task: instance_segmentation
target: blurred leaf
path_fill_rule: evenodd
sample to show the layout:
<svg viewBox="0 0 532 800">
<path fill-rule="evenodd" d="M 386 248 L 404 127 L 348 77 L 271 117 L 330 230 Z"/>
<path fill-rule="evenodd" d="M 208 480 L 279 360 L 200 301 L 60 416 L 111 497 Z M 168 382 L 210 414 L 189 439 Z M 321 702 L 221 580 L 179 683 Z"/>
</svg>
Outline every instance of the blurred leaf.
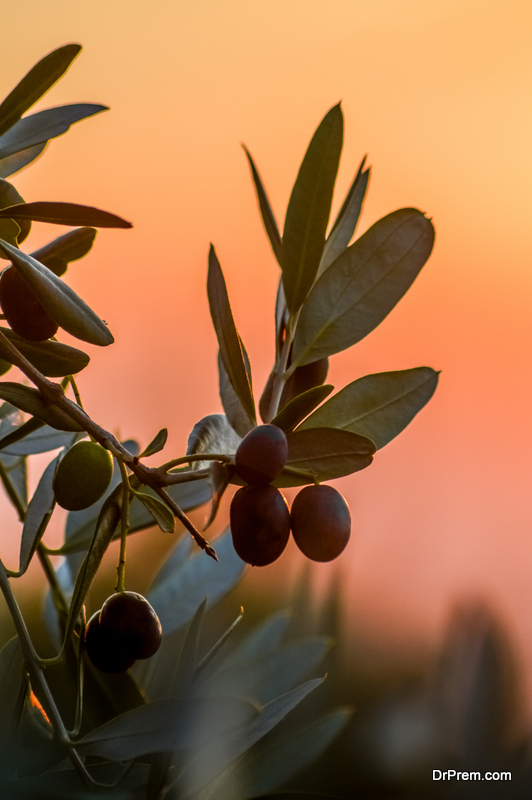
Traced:
<svg viewBox="0 0 532 800">
<path fill-rule="evenodd" d="M 144 458 L 155 454 L 161 451 L 164 447 L 166 443 L 168 436 L 168 431 L 165 427 L 158 432 L 154 438 L 150 443 L 142 452 L 138 458 Z"/>
<path fill-rule="evenodd" d="M 211 496 L 211 507 L 209 515 L 203 527 L 203 530 L 208 529 L 214 520 L 218 511 L 223 495 L 229 484 L 234 471 L 234 467 L 215 461 L 211 461 L 209 468 L 209 479 L 212 491 Z"/>
<path fill-rule="evenodd" d="M 66 132 L 72 124 L 102 111 L 108 110 L 106 106 L 93 104 L 69 104 L 44 110 L 31 115 L 19 120 L 5 133 L 0 138 L 0 159 L 25 151 L 34 146 L 46 143 L 49 139 L 54 138 Z"/>
<path fill-rule="evenodd" d="M 55 497 L 52 485 L 56 468 L 60 460 L 58 456 L 48 465 L 43 473 L 27 508 L 22 532 L 19 569 L 20 573 L 25 573 L 50 520 L 55 506 Z"/>
<path fill-rule="evenodd" d="M 17 220 L 29 220 L 75 226 L 88 226 L 104 228 L 129 228 L 133 227 L 131 223 L 118 216 L 94 207 L 71 203 L 42 201 L 42 202 L 25 203 L 13 206 L 0 210 L 0 217 L 9 217 Z"/>
<path fill-rule="evenodd" d="M 175 522 L 173 514 L 167 506 L 158 498 L 143 492 L 138 492 L 135 496 L 144 506 L 148 511 L 161 530 L 166 533 L 174 533 L 175 529 Z"/>
<path fill-rule="evenodd" d="M 223 274 L 212 244 L 209 254 L 209 263 L 207 287 L 210 311 L 219 345 L 221 358 L 231 384 L 251 422 L 256 422 L 254 402 L 252 390 L 251 375 L 247 370 L 243 346 L 235 326 Z"/>
<path fill-rule="evenodd" d="M 60 626 L 59 617 L 64 623 L 64 614 L 60 615 L 54 603 L 53 595 L 49 586 L 45 595 L 43 606 L 42 617 L 47 635 L 51 644 L 57 652 L 60 650 L 63 638 L 63 632 Z M 63 595 L 69 604 L 72 598 L 74 587 L 70 569 L 66 559 L 59 565 L 54 568 L 55 576 Z"/>
<path fill-rule="evenodd" d="M 281 238 L 276 220 L 269 201 L 267 194 L 253 160 L 245 145 L 242 145 L 247 157 L 251 170 L 263 223 L 275 256 L 279 264 L 282 265 L 282 247 Z"/>
<path fill-rule="evenodd" d="M 326 241 L 317 276 L 318 277 L 326 270 L 347 247 L 353 236 L 358 222 L 367 188 L 370 169 L 363 171 L 366 157 L 364 157 L 354 180 L 348 191 L 347 195 Z"/>
<path fill-rule="evenodd" d="M 224 365 L 219 351 L 218 356 L 219 386 L 219 391 L 223 409 L 228 421 L 237 434 L 243 438 L 254 426 L 243 406 L 238 396 L 234 390 Z M 240 339 L 240 342 L 247 370 L 250 375 L 250 366 L 248 357 L 244 347 Z"/>
<path fill-rule="evenodd" d="M 230 532 L 228 531 L 216 541 L 216 550 L 220 563 L 206 557 L 200 550 L 186 560 L 182 560 L 182 553 L 178 548 L 171 554 L 163 568 L 156 578 L 146 597 L 158 615 L 165 633 L 169 633 L 178 629 L 189 621 L 204 598 L 207 586 L 209 597 L 209 607 L 211 607 L 235 586 L 243 574 L 245 565 L 234 552 Z"/>
<path fill-rule="evenodd" d="M 235 698 L 218 697 L 209 701 L 195 699 L 187 701 L 169 700 L 153 702 L 122 715 L 84 737 L 76 744 L 76 748 L 81 754 L 97 756 L 116 761 L 126 761 L 156 752 L 186 750 L 199 748 L 217 738 L 226 736 L 235 729 L 247 724 L 257 716 L 257 709 L 251 704 Z"/>
<path fill-rule="evenodd" d="M 69 44 L 56 49 L 37 62 L 3 101 L 0 106 L 0 136 L 10 129 L 32 105 L 39 100 L 66 71 L 81 49 L 81 45 L 75 44 Z"/>
<path fill-rule="evenodd" d="M 303 791 L 293 790 L 295 791 L 277 792 L 272 794 L 257 796 L 250 798 L 246 798 L 246 800 L 344 800 L 340 796 Z"/>
<path fill-rule="evenodd" d="M 55 406 L 44 402 L 38 390 L 26 386 L 21 384 L 8 382 L 0 382 L 0 398 L 6 400 L 19 409 L 33 415 L 57 430 L 70 431 L 79 431 L 83 429 L 76 423 L 65 413 Z"/>
<path fill-rule="evenodd" d="M 6 455 L 23 456 L 46 452 L 65 447 L 70 447 L 78 438 L 76 434 L 59 432 L 43 423 L 35 418 L 30 418 L 26 423 L 14 429 L 11 433 L 0 439 L 0 448 Z"/>
<path fill-rule="evenodd" d="M 314 285 L 301 311 L 295 335 L 292 353 L 292 368 L 341 351 L 357 343 L 381 323 L 409 288 L 431 253 L 434 240 L 434 231 L 431 221 L 416 209 L 406 208 L 392 213 L 377 222 L 340 256 L 324 273 Z"/>
<path fill-rule="evenodd" d="M 292 191 L 286 214 L 282 243 L 282 279 L 288 308 L 293 315 L 303 303 L 315 279 L 323 252 L 333 193 L 343 141 L 343 116 L 339 103 L 329 111 L 320 124 L 309 145 Z"/>
<path fill-rule="evenodd" d="M 372 462 L 375 445 L 368 439 L 348 431 L 342 431 L 331 428 L 312 428 L 304 430 L 298 430 L 287 435 L 289 450 L 287 466 L 307 470 L 317 475 L 319 480 L 324 481 L 345 476 L 368 467 Z M 312 479 L 293 475 L 283 471 L 273 484 L 278 487 L 297 486 L 312 483 Z"/>
<path fill-rule="evenodd" d="M 269 617 L 249 635 L 237 649 L 227 657 L 224 663 L 224 668 L 237 667 L 274 652 L 278 649 L 290 622 L 290 614 L 284 611 Z"/>
<path fill-rule="evenodd" d="M 82 351 L 65 344 L 51 340 L 39 342 L 29 341 L 19 336 L 13 330 L 0 326 L 0 330 L 6 337 L 40 372 L 49 377 L 61 377 L 79 372 L 89 364 L 90 357 Z M 11 363 L 12 359 L 8 351 L 4 351 L 0 341 L 0 353 L 3 358 Z"/>
<path fill-rule="evenodd" d="M 285 406 L 281 410 L 270 422 L 287 433 L 292 432 L 296 426 L 310 414 L 335 388 L 331 385 L 321 385 L 312 388 L 295 397 Z"/>
<path fill-rule="evenodd" d="M 106 325 L 71 288 L 46 267 L 28 255 L 0 240 L 0 248 L 6 252 L 14 265 L 32 289 L 42 304 L 58 325 L 75 337 L 93 344 L 103 346 L 111 344 L 114 340 Z"/>
<path fill-rule="evenodd" d="M 17 717 L 20 712 L 25 690 L 23 679 L 23 656 L 18 637 L 16 636 L 6 643 L 0 652 L 0 741 L 5 742 L 13 736 L 17 722 Z M 2 748 L 0 746 L 0 764 L 1 762 L 1 752 Z"/>
<path fill-rule="evenodd" d="M 199 635 L 205 613 L 207 602 L 207 597 L 205 597 L 200 604 L 197 610 L 189 624 L 176 669 L 169 683 L 168 690 L 168 696 L 178 699 L 186 700 L 189 695 L 194 675 L 194 671 L 197 663 L 197 658 L 196 654 Z"/>
<path fill-rule="evenodd" d="M 31 163 L 39 157 L 47 146 L 47 142 L 43 142 L 13 154 L 4 158 L 0 159 L 0 178 L 6 178 L 16 173 Z"/>
<path fill-rule="evenodd" d="M 79 570 L 75 583 L 72 601 L 69 610 L 66 627 L 65 641 L 68 641 L 76 623 L 80 612 L 84 603 L 85 597 L 90 588 L 107 548 L 120 521 L 121 513 L 121 501 L 122 487 L 118 486 L 106 500 L 99 514 L 95 532 L 88 551 Z"/>
<path fill-rule="evenodd" d="M 298 431 L 318 427 L 328 427 L 346 430 L 361 434 L 372 440 L 378 449 L 384 446 L 402 431 L 433 395 L 438 381 L 438 373 L 429 367 L 421 367 L 412 369 L 367 375 L 353 382 L 340 391 L 303 422 Z"/>
<path fill-rule="evenodd" d="M 280 697 L 263 707 L 257 720 L 246 728 L 240 736 L 227 737 L 219 741 L 216 748 L 211 746 L 200 750 L 194 757 L 189 760 L 174 785 L 180 800 L 191 800 L 198 792 L 206 787 L 219 776 L 248 750 L 268 733 L 294 708 L 312 691 L 323 682 L 323 678 L 310 681 Z M 212 791 L 216 791 L 216 785 L 210 788 L 207 797 L 213 797 Z"/>
<path fill-rule="evenodd" d="M 204 671 L 211 665 L 216 663 L 216 657 L 222 649 L 225 643 L 230 637 L 237 626 L 239 625 L 243 618 L 244 614 L 244 610 L 242 606 L 239 615 L 216 642 L 208 652 L 196 666 L 194 672 L 194 680 L 201 680 L 204 676 Z M 223 662 L 226 663 L 226 658 Z"/>
<path fill-rule="evenodd" d="M 225 415 L 213 414 L 202 418 L 194 427 L 188 439 L 186 455 L 195 455 L 204 453 L 232 455 L 236 452 L 241 440 L 229 423 Z M 201 461 L 191 464 L 192 469 L 207 469 L 210 465 L 211 461 Z"/>
<path fill-rule="evenodd" d="M 222 800 L 246 800 L 257 795 L 274 790 L 278 787 L 284 785 L 295 775 L 316 762 L 333 741 L 347 725 L 352 714 L 351 709 L 338 709 L 315 720 L 311 723 L 285 732 L 263 741 L 247 753 L 217 788 L 217 799 Z M 298 794 L 294 798 L 307 796 Z M 321 796 L 312 795 L 317 798 Z"/>
<path fill-rule="evenodd" d="M 88 253 L 92 247 L 97 232 L 95 228 L 89 227 L 79 227 L 62 235 L 30 254 L 34 259 L 48 268 L 59 277 L 65 273 L 70 262 L 80 259 Z"/>
<path fill-rule="evenodd" d="M 326 637 L 313 637 L 306 640 L 301 640 L 282 646 L 276 650 L 244 662 L 225 664 L 210 678 L 207 685 L 201 684 L 197 691 L 203 696 L 236 696 L 255 701 L 262 705 L 289 691 L 310 673 L 322 660 L 331 646 L 331 640 Z"/>
</svg>

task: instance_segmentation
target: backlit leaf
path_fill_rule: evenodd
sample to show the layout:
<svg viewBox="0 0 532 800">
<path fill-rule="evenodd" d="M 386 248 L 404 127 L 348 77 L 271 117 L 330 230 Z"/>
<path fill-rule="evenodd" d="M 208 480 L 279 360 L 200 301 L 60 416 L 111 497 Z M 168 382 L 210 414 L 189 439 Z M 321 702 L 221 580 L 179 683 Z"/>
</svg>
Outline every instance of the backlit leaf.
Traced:
<svg viewBox="0 0 532 800">
<path fill-rule="evenodd" d="M 434 242 L 434 230 L 431 222 L 419 210 L 406 208 L 392 213 L 380 220 L 358 239 L 326 270 L 313 287 L 301 311 L 295 335 L 292 354 L 292 368 L 341 351 L 357 343 L 381 323 L 409 288 L 429 256 Z"/>
<path fill-rule="evenodd" d="M 286 433 L 290 432 L 303 420 L 333 391 L 334 387 L 326 384 L 325 385 L 317 386 L 310 389 L 295 397 L 272 419 L 271 423 L 282 429 Z"/>
<path fill-rule="evenodd" d="M 23 574 L 27 569 L 30 562 L 51 518 L 55 504 L 55 497 L 52 484 L 59 458 L 58 456 L 47 466 L 28 505 L 22 532 L 19 571 Z"/>
<path fill-rule="evenodd" d="M 279 264 L 282 265 L 282 249 L 281 238 L 276 220 L 265 189 L 262 183 L 260 176 L 252 158 L 247 148 L 243 145 L 251 170 L 263 223 L 275 256 Z"/>
<path fill-rule="evenodd" d="M 186 455 L 196 455 L 204 453 L 232 455 L 236 452 L 241 440 L 229 423 L 224 415 L 214 414 L 202 418 L 194 427 L 188 439 Z M 203 469 L 210 467 L 210 461 L 201 461 L 192 463 L 192 468 Z"/>
<path fill-rule="evenodd" d="M 225 414 L 229 423 L 239 436 L 244 437 L 254 426 L 242 404 L 232 385 L 219 352 L 218 357 L 219 385 L 219 392 Z M 250 374 L 250 368 L 248 356 L 241 342 L 240 342 L 248 374 Z"/>
<path fill-rule="evenodd" d="M 91 249 L 97 232 L 95 228 L 89 227 L 79 227 L 62 235 L 30 254 L 35 260 L 47 267 L 58 276 L 63 275 L 66 271 L 69 263 L 85 256 Z"/>
<path fill-rule="evenodd" d="M 154 438 L 150 443 L 142 452 L 138 458 L 144 458 L 155 454 L 161 451 L 164 447 L 166 443 L 168 436 L 168 431 L 165 427 L 158 432 Z"/>
<path fill-rule="evenodd" d="M 221 358 L 230 382 L 251 422 L 256 422 L 256 417 L 252 390 L 251 377 L 247 370 L 241 340 L 236 329 L 230 305 L 224 277 L 214 249 L 211 244 L 209 255 L 209 263 L 207 287 L 210 311 L 219 345 Z"/>
<path fill-rule="evenodd" d="M 64 202 L 51 202 L 44 201 L 40 202 L 26 203 L 11 206 L 0 210 L 0 217 L 9 217 L 16 220 L 29 220 L 76 226 L 90 226 L 98 228 L 131 228 L 132 224 L 120 217 L 109 212 L 94 207 Z"/>
<path fill-rule="evenodd" d="M 60 342 L 49 340 L 37 342 L 27 340 L 19 336 L 11 329 L 0 327 L 0 331 L 40 372 L 49 377 L 60 377 L 78 373 L 87 366 L 90 361 L 90 357 L 82 351 Z M 11 363 L 12 357 L 8 351 L 4 351 L 0 341 L 0 356 Z"/>
<path fill-rule="evenodd" d="M 50 270 L 28 255 L 0 240 L 0 248 L 6 252 L 13 264 L 21 274 L 50 315 L 60 327 L 77 338 L 93 344 L 103 346 L 111 344 L 114 340 L 112 335 L 105 324 L 73 290 Z"/>
<path fill-rule="evenodd" d="M 6 400 L 17 408 L 34 416 L 46 423 L 56 430 L 69 431 L 80 431 L 83 429 L 65 413 L 55 406 L 44 402 L 41 397 L 40 393 L 35 389 L 21 384 L 10 382 L 0 382 L 0 398 Z"/>
<path fill-rule="evenodd" d="M 365 376 L 351 383 L 331 398 L 305 420 L 297 431 L 318 427 L 328 427 L 351 431 L 366 436 L 373 441 L 378 449 L 384 446 L 402 431 L 433 395 L 438 381 L 438 373 L 429 367 L 420 367 L 413 369 L 380 373 Z"/>
<path fill-rule="evenodd" d="M 106 106 L 94 104 L 70 104 L 44 110 L 23 118 L 18 121 L 5 133 L 0 138 L 0 159 L 25 151 L 34 146 L 45 143 L 49 140 L 65 133 L 73 123 L 106 110 L 108 110 Z"/>
<path fill-rule="evenodd" d="M 148 511 L 162 531 L 168 533 L 174 533 L 175 527 L 175 522 L 173 514 L 167 506 L 159 499 L 144 492 L 139 492 L 135 495 L 137 500 L 141 502 Z"/>
<path fill-rule="evenodd" d="M 8 455 L 19 456 L 25 456 L 40 453 L 48 452 L 52 450 L 71 446 L 79 438 L 76 434 L 57 431 L 33 417 L 0 439 L 0 449 Z"/>
<path fill-rule="evenodd" d="M 67 44 L 51 52 L 35 64 L 3 101 L 0 106 L 0 136 L 12 127 L 31 106 L 39 100 L 66 71 L 82 48 L 80 44 Z"/>
<path fill-rule="evenodd" d="M 47 142 L 44 142 L 0 159 L 0 177 L 5 178 L 9 177 L 22 169 L 31 163 L 39 157 L 47 146 Z"/>
<path fill-rule="evenodd" d="M 339 103 L 329 111 L 320 124 L 311 141 L 304 158 L 291 194 L 287 210 L 282 241 L 282 278 L 287 305 L 293 315 L 304 301 L 314 281 L 323 252 L 333 193 L 343 140 L 343 116 Z"/>
</svg>

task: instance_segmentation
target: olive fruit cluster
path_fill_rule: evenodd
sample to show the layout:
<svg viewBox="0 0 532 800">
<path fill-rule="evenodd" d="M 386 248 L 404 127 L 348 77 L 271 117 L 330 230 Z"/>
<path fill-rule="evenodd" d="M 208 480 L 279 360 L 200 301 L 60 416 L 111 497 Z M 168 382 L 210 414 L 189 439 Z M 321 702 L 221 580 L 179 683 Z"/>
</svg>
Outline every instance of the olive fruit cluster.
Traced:
<svg viewBox="0 0 532 800">
<path fill-rule="evenodd" d="M 60 462 L 54 477 L 53 488 L 56 500 L 61 507 L 70 511 L 81 510 L 87 508 L 103 496 L 111 481 L 113 470 L 113 463 L 111 453 L 95 442 L 89 441 L 81 441 L 68 450 Z"/>
<path fill-rule="evenodd" d="M 113 595 L 106 600 L 101 609 L 92 616 L 87 625 L 85 637 L 85 646 L 88 657 L 94 666 L 105 673 L 120 673 L 129 669 L 137 659 L 145 659 L 154 655 L 160 647 L 162 636 L 161 624 L 154 610 L 148 601 L 142 595 L 124 590 Z"/>
<path fill-rule="evenodd" d="M 44 341 L 55 335 L 58 329 L 58 325 L 44 308 L 29 285 L 15 267 L 11 266 L 4 270 L 0 277 L 0 305 L 6 320 L 14 332 L 26 340 L 35 341 Z"/>
<path fill-rule="evenodd" d="M 233 544 L 236 552 L 243 561 L 254 566 L 265 566 L 277 560 L 286 547 L 291 530 L 295 542 L 306 557 L 314 561 L 325 562 L 335 559 L 345 548 L 350 537 L 351 519 L 346 501 L 335 488 L 325 485 L 313 485 L 303 488 L 295 498 L 290 512 L 286 501 L 280 491 L 270 484 L 280 475 L 288 459 L 288 443 L 283 431 L 270 423 L 255 428 L 242 440 L 235 455 L 235 473 L 248 484 L 236 492 L 231 503 L 230 516 Z"/>
</svg>

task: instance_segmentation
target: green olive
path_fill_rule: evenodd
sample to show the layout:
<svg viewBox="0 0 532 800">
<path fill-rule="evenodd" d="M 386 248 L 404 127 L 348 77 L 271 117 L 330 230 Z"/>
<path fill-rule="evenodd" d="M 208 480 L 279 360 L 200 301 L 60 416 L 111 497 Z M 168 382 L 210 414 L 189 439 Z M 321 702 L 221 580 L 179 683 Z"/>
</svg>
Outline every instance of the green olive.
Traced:
<svg viewBox="0 0 532 800">
<path fill-rule="evenodd" d="M 109 485 L 113 471 L 113 463 L 111 454 L 96 442 L 84 441 L 76 444 L 67 452 L 59 464 L 54 479 L 53 487 L 57 503 L 63 508 L 71 511 L 85 509 L 102 497 Z"/>
</svg>

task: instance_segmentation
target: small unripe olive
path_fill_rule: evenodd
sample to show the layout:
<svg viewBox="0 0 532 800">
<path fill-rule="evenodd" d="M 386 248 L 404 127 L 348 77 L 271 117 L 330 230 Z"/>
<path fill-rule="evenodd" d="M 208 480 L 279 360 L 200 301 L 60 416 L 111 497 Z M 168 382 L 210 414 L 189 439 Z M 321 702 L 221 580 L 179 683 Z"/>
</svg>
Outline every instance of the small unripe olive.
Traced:
<svg viewBox="0 0 532 800">
<path fill-rule="evenodd" d="M 23 338 L 32 341 L 43 341 L 55 335 L 59 327 L 42 305 L 33 291 L 15 267 L 9 267 L 2 272 L 0 279 L 0 303 L 4 315 L 12 330 Z"/>
<path fill-rule="evenodd" d="M 95 667 L 104 672 L 111 673 L 119 673 L 124 672 L 130 668 L 135 663 L 135 659 L 116 647 L 112 638 L 102 629 L 100 619 L 100 611 L 97 611 L 90 619 L 87 625 L 85 635 L 85 646 L 87 654 L 90 660 Z"/>
<path fill-rule="evenodd" d="M 247 563 L 256 566 L 264 566 L 272 563 L 279 558 L 288 543 L 290 528 L 290 515 L 285 498 L 278 489 L 270 485 L 243 487 L 237 491 L 232 500 L 230 510 L 230 519 L 233 545 L 238 556 Z"/>
<path fill-rule="evenodd" d="M 313 561 L 322 562 L 330 561 L 339 556 L 349 541 L 351 529 L 351 519 L 348 505 L 340 493 L 332 487 L 327 485 L 312 485 L 304 488 L 298 493 L 292 504 L 291 515 L 291 527 L 294 540 L 303 554 Z"/>
<path fill-rule="evenodd" d="M 113 469 L 112 455 L 106 449 L 94 442 L 83 441 L 76 444 L 67 452 L 59 464 L 53 482 L 53 487 L 57 503 L 63 508 L 72 511 L 87 508 L 101 498 L 108 487 L 111 480 Z"/>
<path fill-rule="evenodd" d="M 264 485 L 272 482 L 280 474 L 286 463 L 288 456 L 288 445 L 286 437 L 283 431 L 275 425 L 267 424 L 255 428 L 248 433 L 239 445 L 235 455 L 235 466 L 237 475 L 249 484 L 256 485 Z"/>
<path fill-rule="evenodd" d="M 125 591 L 114 594 L 105 601 L 100 612 L 100 625 L 105 634 L 113 641 L 115 646 L 134 659 L 147 659 L 156 653 L 160 646 L 162 638 L 162 628 L 158 617 L 151 605 L 142 595 L 133 592 Z"/>
</svg>

